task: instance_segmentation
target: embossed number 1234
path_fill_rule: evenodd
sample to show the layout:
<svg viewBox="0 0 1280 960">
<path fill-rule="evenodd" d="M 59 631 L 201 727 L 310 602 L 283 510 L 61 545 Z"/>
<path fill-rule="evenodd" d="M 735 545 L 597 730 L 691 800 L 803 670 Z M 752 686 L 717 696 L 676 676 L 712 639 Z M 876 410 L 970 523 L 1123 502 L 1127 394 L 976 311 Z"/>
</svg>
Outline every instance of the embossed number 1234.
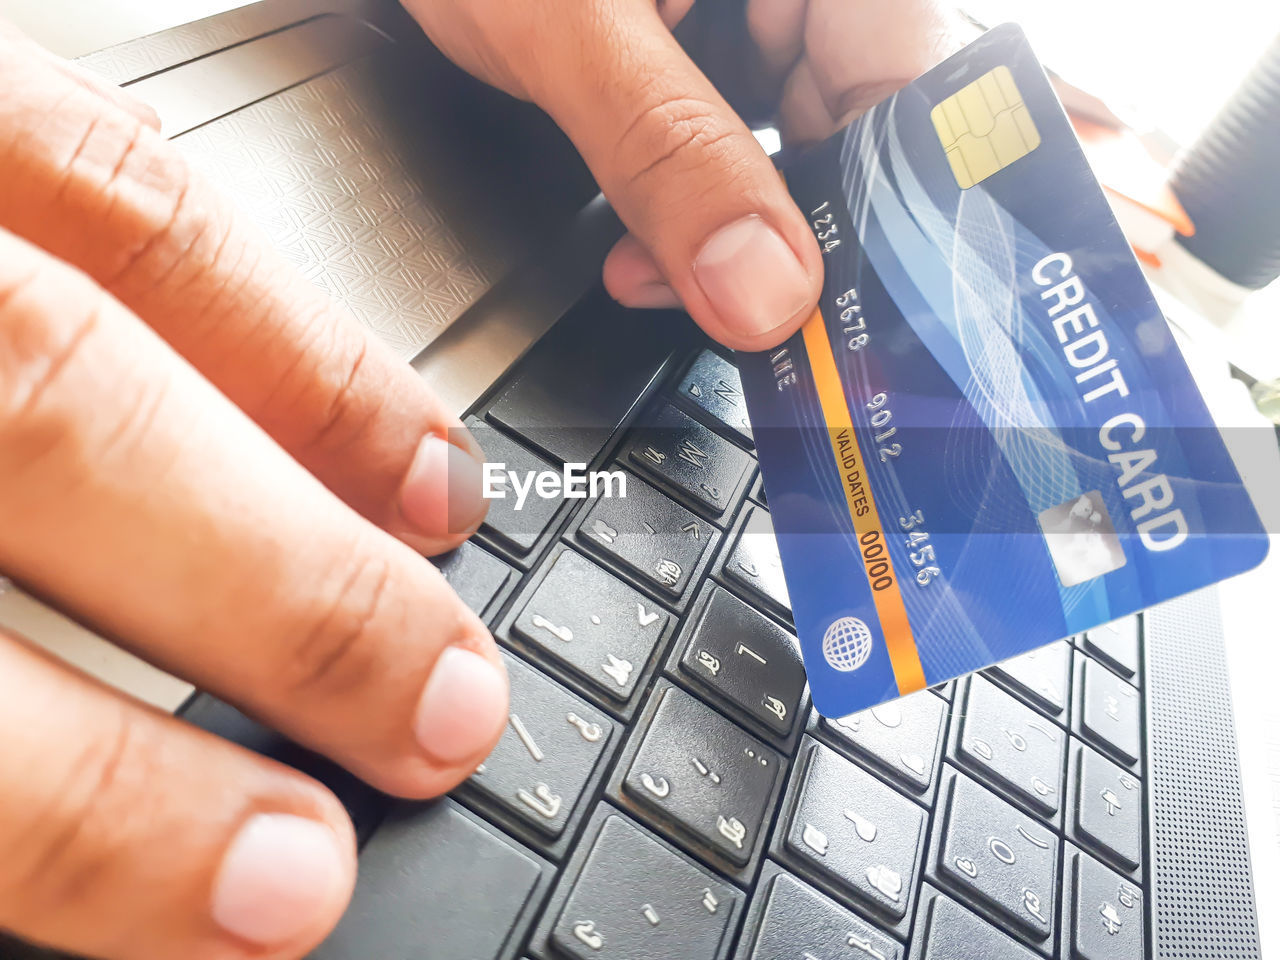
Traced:
<svg viewBox="0 0 1280 960">
<path fill-rule="evenodd" d="M 824 201 L 820 206 L 811 211 L 810 215 L 812 227 L 825 255 L 840 246 L 841 241 L 838 235 L 839 231 L 834 219 L 834 215 L 831 211 L 829 201 Z"/>
</svg>

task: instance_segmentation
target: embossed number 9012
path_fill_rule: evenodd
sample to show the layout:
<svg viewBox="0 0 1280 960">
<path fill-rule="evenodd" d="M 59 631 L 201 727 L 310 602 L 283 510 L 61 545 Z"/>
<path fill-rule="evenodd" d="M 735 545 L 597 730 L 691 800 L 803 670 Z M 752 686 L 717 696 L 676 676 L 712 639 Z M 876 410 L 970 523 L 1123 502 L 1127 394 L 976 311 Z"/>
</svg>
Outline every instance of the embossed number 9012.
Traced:
<svg viewBox="0 0 1280 960">
<path fill-rule="evenodd" d="M 876 393 L 866 405 L 867 410 L 872 411 L 870 423 L 873 428 L 882 432 L 874 434 L 878 453 L 881 462 L 885 462 L 889 459 L 899 457 L 902 451 L 900 443 L 890 443 L 886 442 L 896 434 L 896 427 L 889 426 L 893 413 L 886 407 L 887 397 L 885 393 Z"/>
</svg>

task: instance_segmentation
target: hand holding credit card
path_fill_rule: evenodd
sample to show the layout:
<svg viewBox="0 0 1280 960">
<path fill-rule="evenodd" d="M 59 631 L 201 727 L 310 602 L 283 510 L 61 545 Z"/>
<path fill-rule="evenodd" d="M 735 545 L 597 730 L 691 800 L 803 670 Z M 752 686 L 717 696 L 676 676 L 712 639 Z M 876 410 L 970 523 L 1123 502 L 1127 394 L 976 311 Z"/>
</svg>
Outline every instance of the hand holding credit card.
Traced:
<svg viewBox="0 0 1280 960">
<path fill-rule="evenodd" d="M 825 716 L 841 716 L 988 665 L 1249 569 L 1263 560 L 1268 542 L 1252 504 L 1056 96 L 1020 30 L 1008 24 L 993 30 L 788 167 L 788 186 L 823 248 L 827 277 L 819 310 L 800 332 L 773 351 L 739 356 L 744 389 L 814 703 Z"/>
</svg>

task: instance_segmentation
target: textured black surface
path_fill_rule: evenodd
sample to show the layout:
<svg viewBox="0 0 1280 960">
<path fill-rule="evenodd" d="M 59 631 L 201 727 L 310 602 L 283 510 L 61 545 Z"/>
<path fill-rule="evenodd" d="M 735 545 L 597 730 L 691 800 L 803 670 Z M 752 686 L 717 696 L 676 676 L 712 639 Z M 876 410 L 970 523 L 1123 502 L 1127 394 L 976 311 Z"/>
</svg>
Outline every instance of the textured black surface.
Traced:
<svg viewBox="0 0 1280 960">
<path fill-rule="evenodd" d="M 930 796 L 935 786 L 941 743 L 947 720 L 947 705 L 940 697 L 927 690 L 841 718 L 820 718 L 817 722 L 818 733 L 824 741 L 889 777 L 899 786 L 922 799 Z"/>
<path fill-rule="evenodd" d="M 926 886 L 921 895 L 921 928 L 914 937 L 911 960 L 1035 960 L 1036 955 L 980 919 L 948 897 Z"/>
<path fill-rule="evenodd" d="M 510 717 L 501 739 L 480 770 L 470 778 L 469 788 L 552 839 L 561 836 L 582 799 L 590 776 L 614 737 L 614 723 L 603 713 L 509 654 L 503 656 L 510 683 Z"/>
<path fill-rule="evenodd" d="M 782 617 L 790 618 L 790 601 L 769 511 L 763 507 L 751 505 L 745 511 L 732 549 L 724 560 L 723 575 L 726 580 L 751 600 L 761 603 Z"/>
<path fill-rule="evenodd" d="M 624 446 L 624 456 L 628 465 L 637 470 L 703 515 L 719 521 L 738 503 L 754 471 L 754 462 L 749 454 L 673 406 L 666 403 L 649 424 L 634 432 Z"/>
<path fill-rule="evenodd" d="M 853 898 L 865 908 L 882 915 L 892 927 L 905 917 L 912 903 L 923 852 L 925 818 L 923 810 L 861 768 L 819 743 L 805 742 L 796 765 L 779 836 L 783 838 L 778 853 L 825 888 Z"/>
<path fill-rule="evenodd" d="M 565 551 L 556 558 L 548 574 L 521 608 L 511 628 L 528 642 L 540 646 L 546 653 L 569 666 L 611 699 L 624 702 L 631 696 L 670 619 L 670 614 L 638 591 L 572 551 Z"/>
<path fill-rule="evenodd" d="M 696 580 L 707 548 L 717 542 L 720 534 L 712 524 L 688 511 L 634 475 L 628 475 L 626 498 L 599 498 L 594 502 L 578 530 L 578 541 L 599 553 L 612 559 L 643 579 L 649 587 L 673 599 L 683 596 Z"/>
<path fill-rule="evenodd" d="M 662 315 L 646 316 L 643 324 L 632 314 L 626 314 L 605 298 L 594 298 L 578 306 L 532 349 L 513 374 L 513 378 L 488 410 L 487 418 L 519 435 L 551 457 L 562 462 L 591 463 L 663 367 L 671 351 L 674 339 L 663 335 Z M 604 344 L 594 328 L 610 326 L 608 342 Z"/>
<path fill-rule="evenodd" d="M 482 617 L 486 617 L 491 610 L 494 601 L 512 580 L 513 570 L 505 563 L 469 540 L 448 553 L 432 558 L 433 562 L 465 604 Z"/>
<path fill-rule="evenodd" d="M 1141 862 L 1143 794 L 1141 780 L 1086 745 L 1077 744 L 1071 767 L 1075 782 L 1072 810 L 1074 832 L 1081 841 L 1125 869 L 1134 870 Z"/>
<path fill-rule="evenodd" d="M 1061 640 L 1002 662 L 983 672 L 1032 705 L 1047 713 L 1056 720 L 1061 720 L 1066 710 L 1070 675 L 1071 647 L 1068 642 Z"/>
<path fill-rule="evenodd" d="M 796 637 L 716 584 L 707 585 L 705 600 L 688 620 L 680 641 L 683 651 L 680 662 L 681 672 L 780 736 L 786 737 L 795 727 L 804 699 L 806 679 Z"/>
<path fill-rule="evenodd" d="M 1079 658 L 1076 665 L 1076 683 L 1079 690 L 1079 720 L 1081 732 L 1103 751 L 1110 754 L 1124 764 L 1134 764 L 1141 758 L 1141 706 L 1137 691 L 1097 661 Z"/>
<path fill-rule="evenodd" d="M 422 805 L 405 805 L 391 814 L 361 852 L 359 878 L 352 903 L 334 933 L 311 955 L 316 960 L 354 960 L 375 955 L 381 960 L 417 960 L 428 943 L 432 960 L 503 960 L 515 956 L 541 892 L 551 876 L 550 865 L 448 799 Z"/>
<path fill-rule="evenodd" d="M 1123 618 L 1086 631 L 1082 638 L 1082 648 L 1104 662 L 1123 678 L 1134 682 L 1138 672 L 1140 660 L 1139 645 L 1139 623 L 1136 615 Z"/>
<path fill-rule="evenodd" d="M 670 846 L 609 808 L 602 807 L 586 830 L 581 848 L 563 873 L 530 952 L 546 960 L 673 960 L 678 957 L 717 960 L 726 953 L 742 906 L 742 894 Z"/>
<path fill-rule="evenodd" d="M 783 767 L 780 755 L 677 687 L 669 687 L 659 692 L 656 710 L 627 769 L 623 788 L 634 801 L 671 821 L 734 865 L 745 866 L 761 841 L 767 821 L 767 805 Z"/>
<path fill-rule="evenodd" d="M 1063 764 L 1065 755 L 1066 732 L 1001 689 L 985 677 L 978 675 L 962 679 L 957 697 L 958 721 L 954 756 L 981 781 L 1002 787 L 1024 806 L 1046 819 L 1055 819 L 1061 809 Z"/>
<path fill-rule="evenodd" d="M 798 957 L 847 957 L 853 960 L 899 960 L 902 954 L 901 946 L 871 925 L 814 888 L 770 864 L 766 866 L 751 904 L 749 918 L 736 954 L 736 960 L 794 960 Z"/>
<path fill-rule="evenodd" d="M 949 773 L 943 784 L 940 799 L 943 832 L 935 838 L 935 867 L 941 877 L 973 903 L 989 912 L 1003 928 L 1018 931 L 1034 944 L 1050 944 L 1056 925 L 1060 839 L 1041 824 L 960 773 Z"/>
<path fill-rule="evenodd" d="M 390 798 L 376 790 L 330 760 L 296 744 L 281 734 L 249 718 L 230 705 L 207 693 L 198 693 L 189 699 L 177 714 L 187 722 L 262 755 L 300 770 L 327 786 L 344 805 L 361 840 L 367 838 L 382 819 L 391 803 Z"/>
<path fill-rule="evenodd" d="M 709 348 L 699 353 L 687 372 L 681 379 L 675 395 L 680 398 L 706 421 L 747 444 L 751 443 L 750 421 L 738 371 L 734 366 Z"/>
<path fill-rule="evenodd" d="M 1064 862 L 1063 935 L 1063 955 L 1074 960 L 1141 960 L 1144 956 L 1144 905 L 1141 890 L 1129 880 L 1080 851 L 1068 849 Z"/>
</svg>

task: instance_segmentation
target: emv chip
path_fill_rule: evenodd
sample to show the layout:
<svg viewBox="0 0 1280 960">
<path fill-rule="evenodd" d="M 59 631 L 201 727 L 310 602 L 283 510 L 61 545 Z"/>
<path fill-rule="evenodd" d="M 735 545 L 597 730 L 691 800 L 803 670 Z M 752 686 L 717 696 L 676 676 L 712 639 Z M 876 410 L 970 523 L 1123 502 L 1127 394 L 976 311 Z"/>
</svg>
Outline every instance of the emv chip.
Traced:
<svg viewBox="0 0 1280 960">
<path fill-rule="evenodd" d="M 970 188 L 1034 150 L 1040 144 L 1040 137 L 1007 66 L 998 66 L 933 107 L 931 117 L 958 184 L 963 189 Z"/>
</svg>

